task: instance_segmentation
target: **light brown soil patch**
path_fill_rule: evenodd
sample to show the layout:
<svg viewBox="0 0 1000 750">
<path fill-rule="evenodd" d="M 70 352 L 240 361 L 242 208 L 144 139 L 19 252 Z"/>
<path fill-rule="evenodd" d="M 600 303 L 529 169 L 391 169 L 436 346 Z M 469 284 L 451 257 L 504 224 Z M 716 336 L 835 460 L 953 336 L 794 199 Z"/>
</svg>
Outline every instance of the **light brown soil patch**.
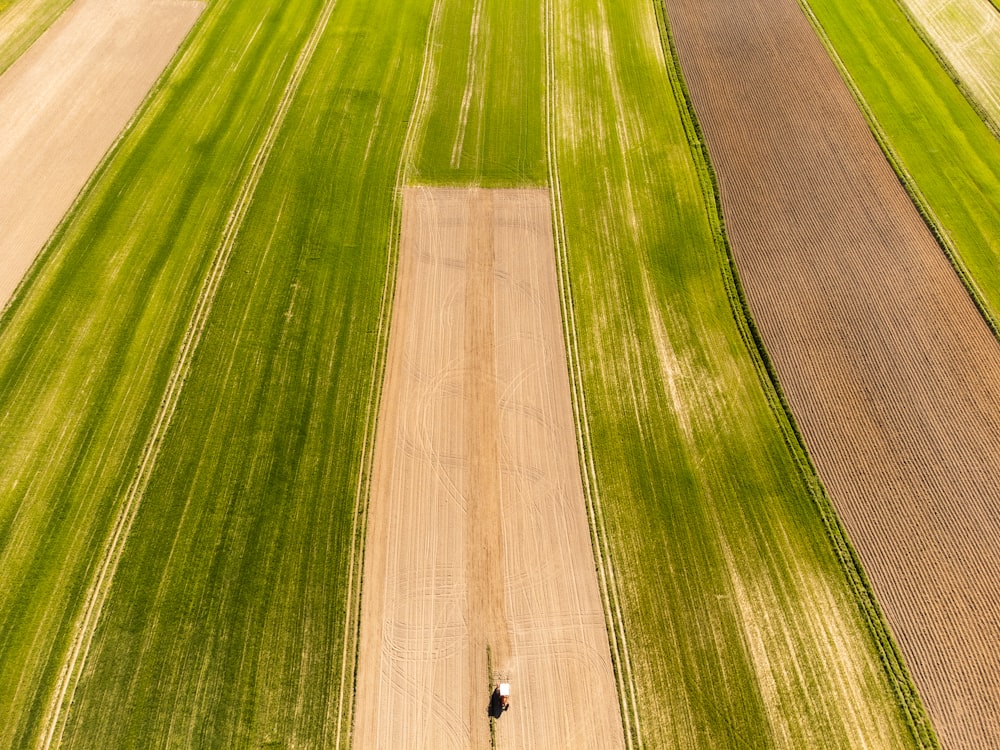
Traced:
<svg viewBox="0 0 1000 750">
<path fill-rule="evenodd" d="M 203 4 L 186 0 L 77 0 L 0 78 L 0 242 L 0 307 L 6 304 L 20 280 L 94 170 L 178 48 L 203 8 Z"/>
<path fill-rule="evenodd" d="M 726 224 L 751 307 L 820 474 L 856 546 L 945 748 L 1000 748 L 1000 349 L 884 158 L 832 62 L 795 0 L 666 0 L 682 64 L 718 175 Z"/>
<path fill-rule="evenodd" d="M 402 237 L 396 296 L 374 460 L 365 561 L 354 739 L 359 750 L 394 747 L 440 749 L 490 748 L 488 647 L 495 670 L 512 682 L 512 707 L 497 723 L 497 746 L 503 748 L 621 748 L 624 741 L 578 463 L 560 314 L 547 190 L 411 189 L 404 191 Z"/>
</svg>

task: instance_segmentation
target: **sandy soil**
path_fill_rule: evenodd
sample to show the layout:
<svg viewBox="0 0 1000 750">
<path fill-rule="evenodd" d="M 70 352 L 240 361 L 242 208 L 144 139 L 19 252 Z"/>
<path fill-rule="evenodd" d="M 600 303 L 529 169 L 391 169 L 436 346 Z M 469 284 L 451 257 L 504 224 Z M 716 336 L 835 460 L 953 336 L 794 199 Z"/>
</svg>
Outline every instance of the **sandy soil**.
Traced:
<svg viewBox="0 0 1000 750">
<path fill-rule="evenodd" d="M 666 0 L 680 58 L 718 175 L 727 227 L 753 312 L 820 474 L 858 550 L 945 748 L 1000 748 L 1000 349 L 886 162 L 842 80 L 795 0 Z"/>
<path fill-rule="evenodd" d="M 624 742 L 578 464 L 558 298 L 548 196 L 545 190 L 475 190 L 412 188 L 404 192 L 400 266 L 374 462 L 365 563 L 355 721 L 354 746 L 363 750 L 392 747 L 435 749 L 490 747 L 488 651 L 494 671 L 512 682 L 512 708 L 496 723 L 498 748 L 617 748 Z"/>
<path fill-rule="evenodd" d="M 94 170 L 178 48 L 202 10 L 203 4 L 186 0 L 77 0 L 0 78 L 0 242 L 0 306 L 5 304 L 36 256 Z"/>
</svg>

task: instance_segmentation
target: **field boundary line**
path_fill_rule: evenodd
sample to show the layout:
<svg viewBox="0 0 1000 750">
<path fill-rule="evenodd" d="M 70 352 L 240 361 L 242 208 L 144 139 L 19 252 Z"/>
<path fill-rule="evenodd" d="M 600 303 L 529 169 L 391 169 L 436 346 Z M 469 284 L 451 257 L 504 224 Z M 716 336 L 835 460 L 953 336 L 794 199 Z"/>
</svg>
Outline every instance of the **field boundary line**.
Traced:
<svg viewBox="0 0 1000 750">
<path fill-rule="evenodd" d="M 949 234 L 912 176 L 906 168 L 854 79 L 807 0 L 796 0 L 813 27 L 863 115 L 869 128 L 904 189 L 953 268 L 994 337 L 1000 340 L 1000 323 L 987 304 L 974 279 L 962 260 Z"/>
<path fill-rule="evenodd" d="M 386 272 L 382 290 L 376 336 L 375 353 L 368 397 L 365 409 L 365 426 L 362 439 L 362 451 L 354 501 L 351 537 L 352 543 L 348 569 L 348 586 L 337 715 L 336 750 L 342 746 L 345 721 L 344 696 L 350 692 L 347 727 L 351 736 L 346 743 L 350 748 L 354 722 L 361 620 L 361 605 L 364 582 L 364 555 L 366 547 L 367 524 L 375 444 L 391 327 L 396 288 L 396 278 L 401 237 L 402 190 L 412 166 L 417 133 L 422 127 L 423 116 L 426 111 L 430 80 L 434 74 L 435 67 L 432 61 L 444 0 L 434 0 L 426 36 L 420 76 L 412 105 L 395 178 L 390 219 Z M 347 687 L 348 661 L 352 662 L 350 691 Z"/>
<path fill-rule="evenodd" d="M 641 730 L 632 665 L 625 629 L 620 590 L 615 573 L 594 462 L 576 326 L 558 162 L 555 105 L 558 83 L 555 68 L 553 30 L 555 23 L 554 0 L 544 0 L 544 24 L 546 84 L 545 94 L 546 144 L 553 229 L 564 340 L 567 348 L 567 364 L 570 382 L 580 467 L 592 544 L 600 589 L 626 747 L 630 750 L 642 747 Z"/>
<path fill-rule="evenodd" d="M 718 181 L 687 85 L 684 79 L 663 0 L 652 0 L 655 6 L 668 75 L 675 94 L 705 199 L 706 208 L 733 317 L 755 368 L 764 393 L 805 488 L 817 509 L 838 562 L 846 578 L 861 617 L 868 629 L 903 718 L 918 746 L 924 750 L 940 750 L 937 738 L 869 581 L 836 511 L 821 482 L 756 324 L 753 319 L 738 272 L 735 258 L 726 233 Z"/>
<path fill-rule="evenodd" d="M 77 619 L 73 639 L 44 719 L 45 729 L 37 747 L 46 750 L 61 743 L 66 721 L 66 710 L 71 704 L 131 528 L 177 406 L 231 254 L 256 190 L 292 103 L 337 1 L 329 0 L 324 6 L 317 21 L 299 54 L 274 115 L 241 186 L 237 200 L 230 212 L 211 266 L 202 285 L 150 432 L 143 447 L 137 471 L 129 486 L 87 592 L 85 603 Z"/>
</svg>

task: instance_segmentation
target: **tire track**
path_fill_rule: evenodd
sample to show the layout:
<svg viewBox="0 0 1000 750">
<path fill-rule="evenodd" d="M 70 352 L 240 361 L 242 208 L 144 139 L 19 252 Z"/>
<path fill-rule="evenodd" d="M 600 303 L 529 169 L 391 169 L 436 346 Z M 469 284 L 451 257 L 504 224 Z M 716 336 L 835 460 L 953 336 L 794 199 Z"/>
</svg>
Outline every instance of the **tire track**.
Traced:
<svg viewBox="0 0 1000 750">
<path fill-rule="evenodd" d="M 476 86 L 479 58 L 480 28 L 483 0 L 475 0 L 472 20 L 470 45 L 467 62 L 466 83 L 462 98 L 458 128 L 453 145 L 450 164 L 453 169 L 459 169 L 464 142 L 466 136 L 468 116 L 473 92 Z"/>
<path fill-rule="evenodd" d="M 73 638 L 43 722 L 44 729 L 37 747 L 46 750 L 61 743 L 67 711 L 78 683 L 133 522 L 176 408 L 238 235 L 279 133 L 336 4 L 336 0 L 329 0 L 325 5 L 297 59 L 271 122 L 257 151 L 224 228 L 221 241 L 199 294 L 151 430 L 143 447 L 137 471 L 127 490 L 119 512 L 88 590 L 84 605 L 75 625 Z"/>
</svg>

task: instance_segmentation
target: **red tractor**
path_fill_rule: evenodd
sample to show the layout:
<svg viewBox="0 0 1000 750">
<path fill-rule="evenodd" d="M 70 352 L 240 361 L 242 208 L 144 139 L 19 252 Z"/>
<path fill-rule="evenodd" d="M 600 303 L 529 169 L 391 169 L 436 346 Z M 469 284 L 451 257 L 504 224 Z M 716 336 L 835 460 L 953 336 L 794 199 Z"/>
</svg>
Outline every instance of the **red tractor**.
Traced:
<svg viewBox="0 0 1000 750">
<path fill-rule="evenodd" d="M 490 703 L 489 714 L 492 718 L 499 718 L 502 714 L 510 708 L 510 683 L 503 682 L 498 684 L 492 694 Z"/>
</svg>

